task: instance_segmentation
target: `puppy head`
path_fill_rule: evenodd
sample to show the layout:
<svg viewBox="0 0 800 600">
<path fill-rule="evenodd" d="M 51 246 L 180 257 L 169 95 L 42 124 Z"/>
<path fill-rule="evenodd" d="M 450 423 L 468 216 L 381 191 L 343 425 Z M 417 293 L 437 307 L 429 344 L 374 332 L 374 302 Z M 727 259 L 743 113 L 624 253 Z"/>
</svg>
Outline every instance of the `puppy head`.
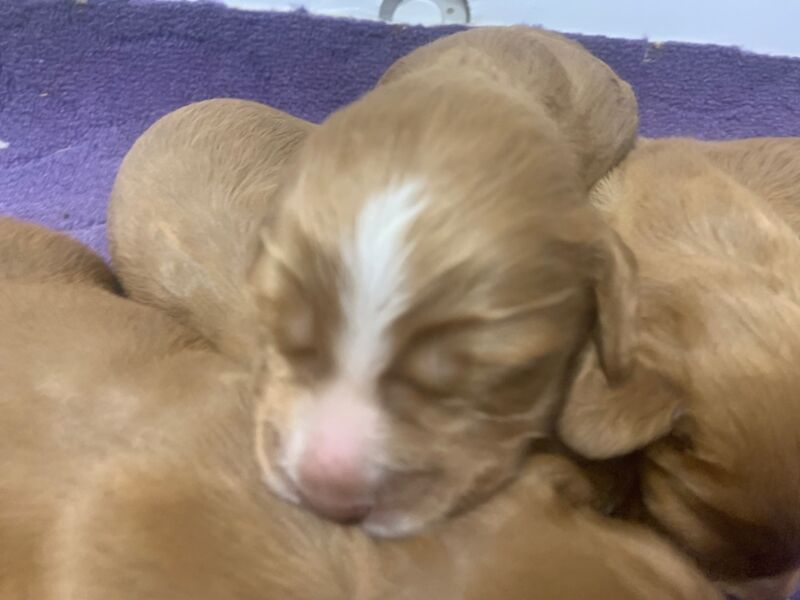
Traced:
<svg viewBox="0 0 800 600">
<path fill-rule="evenodd" d="M 284 496 L 337 520 L 360 522 L 371 534 L 402 536 L 484 498 L 513 476 L 530 439 L 549 435 L 572 357 L 596 332 L 604 367 L 612 379 L 624 373 L 630 350 L 631 285 L 633 266 L 630 255 L 587 208 L 575 182 L 573 158 L 549 128 L 527 135 L 526 122 L 510 128 L 508 135 L 485 136 L 503 120 L 486 107 L 469 115 L 449 114 L 449 121 L 405 116 L 402 105 L 378 118 L 362 112 L 357 126 L 337 116 L 314 133 L 303 149 L 296 175 L 287 182 L 282 218 L 251 273 L 265 325 L 265 367 L 259 423 L 260 457 L 269 485 Z"/>
</svg>

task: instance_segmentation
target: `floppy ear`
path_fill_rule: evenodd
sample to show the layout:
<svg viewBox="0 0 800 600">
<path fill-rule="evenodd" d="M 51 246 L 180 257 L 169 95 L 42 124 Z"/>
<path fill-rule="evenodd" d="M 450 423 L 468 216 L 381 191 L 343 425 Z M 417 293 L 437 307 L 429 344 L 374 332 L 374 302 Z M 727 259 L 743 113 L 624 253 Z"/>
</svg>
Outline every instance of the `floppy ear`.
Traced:
<svg viewBox="0 0 800 600">
<path fill-rule="evenodd" d="M 594 333 L 594 340 L 598 350 L 600 365 L 608 380 L 611 384 L 621 382 L 628 374 L 632 368 L 636 343 L 636 321 L 638 300 L 636 263 L 633 253 L 614 231 L 609 230 L 596 257 L 598 262 L 594 270 L 594 285 L 597 309 L 597 320 Z"/>
<path fill-rule="evenodd" d="M 584 457 L 596 460 L 606 459 L 628 454 L 668 434 L 672 429 L 676 421 L 683 413 L 683 398 L 680 390 L 664 377 L 640 364 L 633 365 L 630 374 L 622 381 L 614 385 L 605 377 L 596 348 L 589 343 L 579 358 L 575 374 L 558 422 L 558 431 L 563 443 Z"/>
</svg>

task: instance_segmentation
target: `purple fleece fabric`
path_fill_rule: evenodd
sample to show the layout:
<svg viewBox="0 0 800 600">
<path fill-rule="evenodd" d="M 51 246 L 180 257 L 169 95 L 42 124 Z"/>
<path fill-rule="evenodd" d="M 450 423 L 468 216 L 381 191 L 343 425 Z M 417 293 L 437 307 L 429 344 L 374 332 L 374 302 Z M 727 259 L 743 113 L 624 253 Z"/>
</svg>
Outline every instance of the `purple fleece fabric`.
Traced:
<svg viewBox="0 0 800 600">
<path fill-rule="evenodd" d="M 128 147 L 155 119 L 188 102 L 215 97 L 238 97 L 262 101 L 315 122 L 368 89 L 391 62 L 412 49 L 456 28 L 429 29 L 313 17 L 303 13 L 256 13 L 233 11 L 217 5 L 89 0 L 87 5 L 73 0 L 0 0 L 0 148 L 0 177 L 0 212 L 65 230 L 104 253 L 106 201 L 117 167 Z M 609 64 L 636 89 L 641 109 L 643 134 L 650 136 L 687 135 L 711 139 L 765 135 L 800 136 L 800 59 L 765 57 L 713 45 L 663 44 L 577 35 L 587 48 Z"/>
<path fill-rule="evenodd" d="M 66 231 L 104 252 L 106 200 L 119 162 L 132 142 L 158 117 L 188 102 L 223 96 L 256 99 L 315 122 L 368 89 L 391 62 L 415 47 L 455 29 L 408 27 L 314 17 L 304 13 L 259 13 L 235 11 L 213 4 L 133 2 L 114 0 L 2 0 L 0 4 L 0 142 L 0 188 L 0 211 Z M 776 135 L 800 136 L 800 59 L 767 57 L 744 53 L 736 49 L 703 45 L 663 44 L 588 36 L 575 36 L 635 87 L 641 107 L 643 134 L 651 136 L 684 135 L 712 138 Z"/>
</svg>

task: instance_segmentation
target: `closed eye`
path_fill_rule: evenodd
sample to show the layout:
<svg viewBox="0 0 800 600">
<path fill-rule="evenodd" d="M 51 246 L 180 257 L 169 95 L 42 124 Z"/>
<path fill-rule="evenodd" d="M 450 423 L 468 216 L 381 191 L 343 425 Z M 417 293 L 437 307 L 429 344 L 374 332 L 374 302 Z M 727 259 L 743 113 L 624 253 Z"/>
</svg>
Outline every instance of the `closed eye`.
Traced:
<svg viewBox="0 0 800 600">
<path fill-rule="evenodd" d="M 310 386 L 321 381 L 325 377 L 329 370 L 328 364 L 325 360 L 323 354 L 317 349 L 308 348 L 306 349 L 293 349 L 288 351 L 285 349 L 280 349 L 289 367 L 290 371 L 298 383 Z"/>
<path fill-rule="evenodd" d="M 417 398 L 439 399 L 447 396 L 448 392 L 409 376 L 395 372 L 389 371 L 382 378 L 382 385 L 391 390 L 399 392 L 405 395 L 412 395 Z"/>
</svg>

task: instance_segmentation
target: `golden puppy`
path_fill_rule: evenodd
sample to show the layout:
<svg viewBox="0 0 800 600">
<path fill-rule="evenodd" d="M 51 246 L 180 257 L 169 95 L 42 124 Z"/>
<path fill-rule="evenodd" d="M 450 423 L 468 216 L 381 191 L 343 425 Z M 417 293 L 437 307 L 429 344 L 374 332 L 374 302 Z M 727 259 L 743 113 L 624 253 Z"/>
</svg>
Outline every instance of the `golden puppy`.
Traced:
<svg viewBox="0 0 800 600">
<path fill-rule="evenodd" d="M 609 378 L 625 377 L 632 340 L 634 260 L 586 201 L 587 187 L 625 153 L 636 130 L 635 102 L 629 90 L 603 63 L 561 37 L 529 28 L 494 28 L 466 31 L 403 58 L 376 89 L 335 114 L 306 136 L 281 190 L 282 207 L 274 228 L 267 231 L 251 276 L 266 327 L 262 357 L 260 450 L 268 484 L 281 496 L 335 520 L 359 522 L 371 534 L 388 537 L 407 535 L 485 498 L 514 475 L 531 439 L 549 436 L 575 353 L 596 340 Z"/>
<path fill-rule="evenodd" d="M 0 217 L 0 280 L 20 282 L 43 282 L 82 283 L 98 286 L 114 293 L 120 293 L 119 283 L 103 259 L 75 240 L 65 235 L 48 230 L 41 226 L 6 217 Z"/>
<path fill-rule="evenodd" d="M 3 460 L 0 472 L 0 599 L 45 598 L 38 591 L 42 582 L 42 550 L 55 518 L 78 475 L 58 466 L 76 460 L 79 452 L 100 461 L 110 447 L 99 431 L 110 439 L 120 438 L 115 422 L 131 416 L 138 408 L 128 401 L 136 393 L 137 361 L 154 361 L 146 376 L 157 377 L 159 363 L 168 372 L 170 365 L 159 361 L 177 348 L 199 344 L 200 338 L 173 325 L 167 316 L 117 297 L 118 282 L 102 259 L 82 244 L 66 236 L 35 225 L 4 217 L 0 222 L 0 365 L 0 413 Z M 132 339 L 115 338 L 114 331 L 127 329 L 150 341 L 144 349 L 128 344 Z M 91 410 L 102 406 L 96 421 Z M 87 396 L 87 380 L 94 386 Z M 135 436 L 126 436 L 127 442 L 134 442 Z M 124 356 L 114 351 L 124 347 Z M 99 339 L 95 332 L 106 332 Z"/>
<path fill-rule="evenodd" d="M 159 307 L 204 336 L 229 357 L 246 364 L 256 353 L 254 331 L 256 327 L 253 302 L 246 285 L 246 275 L 258 248 L 258 230 L 274 220 L 278 205 L 274 196 L 284 164 L 313 125 L 259 103 L 239 100 L 213 100 L 189 105 L 162 118 L 142 135 L 125 157 L 112 190 L 109 211 L 109 241 L 113 265 L 128 294 L 136 300 Z"/>
<path fill-rule="evenodd" d="M 541 456 L 516 485 L 490 503 L 426 536 L 397 542 L 376 542 L 357 529 L 343 528 L 281 501 L 265 488 L 253 451 L 253 400 L 235 364 L 195 343 L 196 338 L 162 312 L 84 285 L 6 283 L 0 290 L 0 451 L 0 600 L 148 600 L 422 600 L 508 600 L 537 598 L 620 600 L 720 600 L 708 582 L 667 544 L 645 529 L 597 517 L 585 507 L 594 492 L 573 465 L 558 457 Z"/>
<path fill-rule="evenodd" d="M 164 117 L 139 139 L 124 161 L 112 194 L 109 224 L 113 262 L 130 296 L 160 307 L 202 333 L 227 354 L 260 370 L 259 454 L 267 483 L 285 498 L 337 520 L 361 521 L 371 533 L 388 536 L 407 534 L 483 498 L 513 476 L 530 439 L 549 435 L 573 355 L 595 337 L 610 378 L 623 377 L 628 364 L 634 308 L 632 259 L 585 201 L 587 188 L 625 154 L 637 128 L 636 102 L 629 87 L 579 46 L 556 35 L 529 28 L 490 28 L 457 34 L 416 51 L 392 67 L 376 90 L 316 128 L 256 103 L 219 100 L 196 104 Z M 255 227 L 263 220 L 263 249 L 252 268 L 251 283 L 259 304 L 255 312 L 244 274 L 256 250 Z M 292 163 L 291 176 L 278 191 L 280 170 Z"/>
<path fill-rule="evenodd" d="M 608 458 L 642 448 L 641 501 L 646 520 L 673 538 L 715 578 L 745 599 L 786 599 L 796 583 L 800 565 L 800 343 L 793 332 L 800 329 L 800 240 L 786 218 L 793 213 L 781 197 L 766 198 L 767 190 L 792 190 L 798 172 L 780 168 L 772 170 L 769 155 L 747 154 L 754 146 L 740 142 L 727 148 L 687 140 L 644 141 L 596 189 L 592 198 L 637 256 L 641 269 L 640 340 L 632 375 L 627 381 L 609 385 L 591 348 L 585 353 L 560 421 L 561 436 L 573 448 L 589 458 Z"/>
</svg>

